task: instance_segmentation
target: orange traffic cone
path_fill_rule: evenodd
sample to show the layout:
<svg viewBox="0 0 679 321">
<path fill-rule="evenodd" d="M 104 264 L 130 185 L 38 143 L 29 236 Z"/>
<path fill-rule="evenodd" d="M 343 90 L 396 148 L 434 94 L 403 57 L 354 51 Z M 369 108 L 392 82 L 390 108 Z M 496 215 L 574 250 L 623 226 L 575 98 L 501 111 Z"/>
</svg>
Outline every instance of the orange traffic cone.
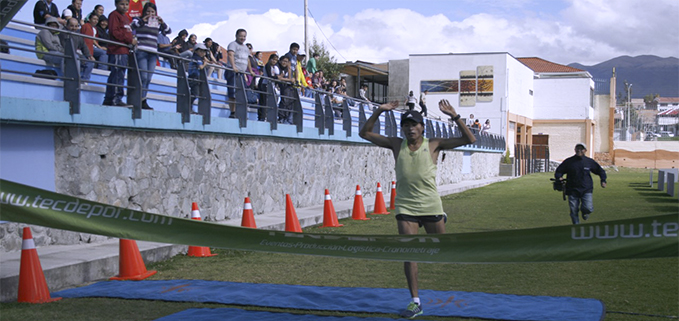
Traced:
<svg viewBox="0 0 679 321">
<path fill-rule="evenodd" d="M 340 227 L 344 224 L 339 224 L 334 206 L 331 199 L 328 189 L 325 189 L 324 215 L 324 218 L 322 227 Z"/>
<path fill-rule="evenodd" d="M 357 185 L 356 190 L 353 208 L 352 213 L 352 219 L 355 220 L 369 220 L 369 218 L 366 218 L 365 207 L 363 202 L 362 193 L 360 187 L 360 185 Z"/>
<path fill-rule="evenodd" d="M 244 203 L 242 219 L 241 225 L 242 227 L 257 228 L 251 203 L 249 197 L 246 197 Z"/>
<path fill-rule="evenodd" d="M 133 280 L 135 281 L 142 280 L 157 273 L 155 270 L 147 271 L 136 242 L 137 241 L 125 239 L 120 239 L 119 246 L 119 273 L 116 277 L 111 277 L 110 280 Z"/>
<path fill-rule="evenodd" d="M 302 230 L 294 208 L 290 195 L 286 193 L 286 214 L 285 231 L 290 232 L 302 232 Z"/>
<path fill-rule="evenodd" d="M 381 186 L 379 182 L 377 184 L 377 191 L 375 199 L 374 211 L 373 214 L 389 214 L 389 213 L 386 208 L 383 195 Z"/>
<path fill-rule="evenodd" d="M 59 297 L 55 298 L 51 298 L 44 274 L 42 269 L 32 236 L 31 231 L 29 227 L 23 227 L 23 233 L 22 250 L 20 264 L 20 272 L 18 288 L 18 302 L 37 303 L 46 303 L 56 301 L 62 299 Z"/>
<path fill-rule="evenodd" d="M 212 254 L 209 247 L 193 246 L 189 246 L 187 256 L 194 257 L 210 257 L 218 255 L 216 254 Z M 201 217 L 197 203 L 193 202 L 192 205 L 191 220 L 197 220 L 201 221 Z"/>
<path fill-rule="evenodd" d="M 396 185 L 395 181 L 392 181 L 392 185 L 390 197 L 390 205 L 389 209 L 395 210 L 395 203 L 396 189 Z"/>
</svg>

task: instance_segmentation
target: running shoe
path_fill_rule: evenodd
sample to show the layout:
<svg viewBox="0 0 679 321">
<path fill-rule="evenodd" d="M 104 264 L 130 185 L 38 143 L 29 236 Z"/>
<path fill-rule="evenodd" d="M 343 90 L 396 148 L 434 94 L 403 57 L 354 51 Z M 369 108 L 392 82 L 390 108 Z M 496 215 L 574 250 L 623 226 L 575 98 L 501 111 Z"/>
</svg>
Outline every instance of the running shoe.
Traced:
<svg viewBox="0 0 679 321">
<path fill-rule="evenodd" d="M 401 312 L 400 315 L 402 317 L 411 319 L 423 314 L 423 310 L 420 305 L 414 302 L 411 302 L 404 311 Z"/>
</svg>

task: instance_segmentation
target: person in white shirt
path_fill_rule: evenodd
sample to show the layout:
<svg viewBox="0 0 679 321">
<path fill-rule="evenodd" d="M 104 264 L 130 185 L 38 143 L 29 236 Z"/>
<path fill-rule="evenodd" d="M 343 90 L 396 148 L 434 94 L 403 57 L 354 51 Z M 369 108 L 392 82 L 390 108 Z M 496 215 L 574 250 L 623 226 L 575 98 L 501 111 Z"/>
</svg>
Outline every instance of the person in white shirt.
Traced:
<svg viewBox="0 0 679 321">
<path fill-rule="evenodd" d="M 428 90 L 424 90 L 420 95 L 420 100 L 419 104 L 422 110 L 421 113 L 423 117 L 426 117 L 427 115 L 426 96 L 428 92 Z"/>
</svg>

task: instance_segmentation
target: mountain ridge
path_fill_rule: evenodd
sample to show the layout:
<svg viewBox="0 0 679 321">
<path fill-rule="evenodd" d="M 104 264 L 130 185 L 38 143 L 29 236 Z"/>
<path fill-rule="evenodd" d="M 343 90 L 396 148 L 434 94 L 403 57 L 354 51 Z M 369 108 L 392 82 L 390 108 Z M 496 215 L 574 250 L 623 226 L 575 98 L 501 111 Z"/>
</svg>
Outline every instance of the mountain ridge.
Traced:
<svg viewBox="0 0 679 321">
<path fill-rule="evenodd" d="M 621 97 L 626 97 L 626 89 L 624 85 L 625 80 L 632 85 L 631 92 L 631 98 L 642 98 L 647 95 L 654 94 L 658 94 L 662 97 L 679 97 L 679 59 L 675 57 L 660 57 L 653 55 L 642 55 L 633 57 L 624 55 L 590 66 L 584 65 L 576 62 L 568 65 L 570 67 L 576 68 L 588 71 L 595 80 L 610 79 L 615 66 L 617 80 L 616 85 L 616 94 L 621 94 Z"/>
</svg>

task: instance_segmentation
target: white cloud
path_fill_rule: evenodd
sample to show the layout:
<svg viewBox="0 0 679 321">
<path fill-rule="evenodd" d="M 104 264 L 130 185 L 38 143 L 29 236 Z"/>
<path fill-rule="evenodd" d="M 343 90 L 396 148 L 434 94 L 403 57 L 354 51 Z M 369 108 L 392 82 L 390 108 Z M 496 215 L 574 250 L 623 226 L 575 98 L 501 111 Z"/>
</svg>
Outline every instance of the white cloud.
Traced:
<svg viewBox="0 0 679 321">
<path fill-rule="evenodd" d="M 607 45 L 612 54 L 626 54 L 630 55 L 653 54 L 660 56 L 677 56 L 679 52 L 679 2 L 672 0 L 643 1 L 627 0 L 610 1 L 604 0 L 571 0 L 572 5 L 562 13 L 566 23 L 571 25 L 575 33 L 585 40 L 589 40 Z"/>
<path fill-rule="evenodd" d="M 643 1 L 633 0 L 570 0 L 570 6 L 559 14 L 552 13 L 548 15 L 537 12 L 519 15 L 504 14 L 500 12 L 476 14 L 453 20 L 442 14 L 424 15 L 409 9 L 366 9 L 340 18 L 333 14 L 324 16 L 317 23 L 309 16 L 309 43 L 313 37 L 325 44 L 327 49 L 341 62 L 358 60 L 382 62 L 392 59 L 405 59 L 410 54 L 435 53 L 508 52 L 516 57 L 533 56 L 564 64 L 575 62 L 594 64 L 622 55 L 652 54 L 662 56 L 679 56 L 679 4 L 674 0 Z M 210 37 L 224 46 L 234 39 L 235 30 L 242 27 L 248 31 L 248 42 L 252 43 L 256 50 L 286 52 L 291 42 L 296 42 L 303 46 L 304 20 L 302 15 L 275 9 L 258 14 L 251 9 L 224 11 L 217 8 L 209 13 L 210 17 L 223 16 L 222 22 L 193 24 L 189 31 L 198 35 L 200 40 Z M 194 10 L 192 2 L 172 2 L 167 14 L 173 16 Z M 512 6 L 521 7 L 534 2 L 518 0 Z M 325 39 L 326 35 L 333 46 Z"/>
</svg>

